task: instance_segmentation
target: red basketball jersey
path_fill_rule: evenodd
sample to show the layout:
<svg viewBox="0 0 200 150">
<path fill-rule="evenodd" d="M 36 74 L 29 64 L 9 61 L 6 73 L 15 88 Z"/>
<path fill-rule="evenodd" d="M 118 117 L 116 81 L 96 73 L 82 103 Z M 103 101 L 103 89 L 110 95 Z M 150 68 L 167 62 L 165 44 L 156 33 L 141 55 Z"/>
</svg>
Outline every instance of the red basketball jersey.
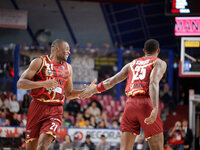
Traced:
<svg viewBox="0 0 200 150">
<path fill-rule="evenodd" d="M 34 89 L 32 90 L 30 95 L 35 99 L 46 103 L 57 104 L 63 104 L 64 102 L 65 97 L 64 93 L 65 93 L 64 89 L 67 78 L 68 80 L 69 72 L 68 65 L 65 61 L 61 64 L 51 61 L 48 55 L 47 55 L 39 57 L 42 59 L 42 65 L 38 72 L 35 75 L 32 80 L 33 81 L 44 81 L 50 79 L 54 79 L 58 82 L 58 86 L 55 89 L 41 88 Z"/>
<path fill-rule="evenodd" d="M 127 96 L 144 95 L 149 95 L 149 89 L 150 75 L 155 63 L 158 58 L 157 57 L 149 56 L 145 56 L 134 60 L 130 63 L 130 67 L 128 75 L 127 83 L 126 87 L 125 92 Z"/>
</svg>

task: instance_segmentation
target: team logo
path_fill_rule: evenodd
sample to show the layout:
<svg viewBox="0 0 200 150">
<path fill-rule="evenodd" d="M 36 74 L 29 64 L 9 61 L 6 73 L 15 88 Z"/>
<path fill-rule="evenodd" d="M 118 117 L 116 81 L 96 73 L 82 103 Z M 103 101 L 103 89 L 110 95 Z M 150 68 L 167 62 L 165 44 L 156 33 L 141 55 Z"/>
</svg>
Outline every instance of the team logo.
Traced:
<svg viewBox="0 0 200 150">
<path fill-rule="evenodd" d="M 65 67 L 63 65 L 62 68 L 63 72 L 65 69 Z"/>
<path fill-rule="evenodd" d="M 51 65 L 47 63 L 46 66 L 47 67 L 46 72 L 47 77 L 48 76 L 52 76 L 53 74 L 53 70 L 52 72 L 53 68 L 53 64 L 51 64 Z"/>
<path fill-rule="evenodd" d="M 74 139 L 76 139 L 80 141 L 84 138 L 82 137 L 84 137 L 82 132 L 80 131 L 78 131 L 74 133 Z"/>
</svg>

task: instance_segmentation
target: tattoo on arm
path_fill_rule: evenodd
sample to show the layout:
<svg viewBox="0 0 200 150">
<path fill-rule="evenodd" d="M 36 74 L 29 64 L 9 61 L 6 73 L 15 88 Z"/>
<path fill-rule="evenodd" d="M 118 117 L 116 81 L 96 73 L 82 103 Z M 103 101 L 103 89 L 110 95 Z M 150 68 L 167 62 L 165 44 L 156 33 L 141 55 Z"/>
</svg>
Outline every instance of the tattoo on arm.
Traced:
<svg viewBox="0 0 200 150">
<path fill-rule="evenodd" d="M 126 79 L 128 75 L 128 72 L 130 64 L 128 64 L 122 68 L 122 70 L 112 77 L 107 79 L 104 81 L 103 82 L 104 87 L 105 89 L 109 89 L 113 87 L 113 86 Z"/>
<path fill-rule="evenodd" d="M 159 83 L 164 74 L 166 70 L 166 63 L 164 61 L 160 60 L 158 60 L 155 65 L 151 73 L 150 77 L 149 92 L 150 97 L 152 102 L 153 108 L 158 108 L 159 98 Z"/>
</svg>

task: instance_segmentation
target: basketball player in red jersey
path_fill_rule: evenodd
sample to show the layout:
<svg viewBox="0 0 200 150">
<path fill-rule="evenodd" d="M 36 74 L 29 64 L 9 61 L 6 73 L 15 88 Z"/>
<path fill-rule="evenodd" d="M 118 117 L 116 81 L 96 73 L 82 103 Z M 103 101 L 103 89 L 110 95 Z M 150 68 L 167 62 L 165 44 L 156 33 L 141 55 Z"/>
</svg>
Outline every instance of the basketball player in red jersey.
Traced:
<svg viewBox="0 0 200 150">
<path fill-rule="evenodd" d="M 112 77 L 107 79 L 96 86 L 94 85 L 87 89 L 81 94 L 80 93 L 80 98 L 84 98 L 92 96 L 94 94 L 102 92 L 111 88 L 118 83 L 124 80 L 128 77 L 125 92 L 128 98 L 126 104 L 124 112 L 120 126 L 120 130 L 122 131 L 121 142 L 120 150 L 132 150 L 136 136 L 136 135 L 140 134 L 140 128 L 142 128 L 144 132 L 146 140 L 148 140 L 151 150 L 163 150 L 163 129 L 161 120 L 158 114 L 159 92 L 159 83 L 164 74 L 166 70 L 166 63 L 157 57 L 160 51 L 158 41 L 151 39 L 145 42 L 143 50 L 146 56 L 134 60 L 130 63 L 124 66 L 121 71 Z"/>
<path fill-rule="evenodd" d="M 65 99 L 65 95 L 68 99 L 78 98 L 79 94 L 84 90 L 73 90 L 72 75 L 72 68 L 70 64 L 66 63 L 66 61 L 70 53 L 70 48 L 67 42 L 61 39 L 57 39 L 52 43 L 51 48 L 51 52 L 50 56 L 42 56 L 33 60 L 28 68 L 21 76 L 17 84 L 18 89 L 32 90 L 31 95 L 33 99 L 31 102 L 28 112 L 26 130 L 26 150 L 47 150 L 49 145 L 55 138 L 57 132 L 61 125 L 63 112 L 63 104 Z"/>
</svg>

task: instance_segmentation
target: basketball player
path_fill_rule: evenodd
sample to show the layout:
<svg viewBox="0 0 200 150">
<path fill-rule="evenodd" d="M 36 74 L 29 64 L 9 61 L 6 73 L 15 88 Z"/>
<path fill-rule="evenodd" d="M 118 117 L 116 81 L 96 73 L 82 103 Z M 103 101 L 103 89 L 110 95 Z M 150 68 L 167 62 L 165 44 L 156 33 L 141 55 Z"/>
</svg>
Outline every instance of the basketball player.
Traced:
<svg viewBox="0 0 200 150">
<path fill-rule="evenodd" d="M 24 71 L 19 80 L 16 86 L 20 89 L 31 90 L 31 95 L 33 99 L 31 102 L 28 112 L 27 118 L 26 133 L 26 150 L 47 150 L 49 145 L 55 138 L 57 132 L 61 125 L 63 112 L 63 104 L 65 99 L 65 95 L 68 99 L 73 99 L 78 97 L 83 90 L 73 90 L 72 75 L 73 74 L 71 65 L 65 62 L 70 54 L 70 48 L 67 42 L 60 39 L 58 39 L 52 42 L 51 48 L 51 52 L 50 56 L 42 56 L 33 60 L 30 65 L 28 69 Z"/>
<path fill-rule="evenodd" d="M 112 77 L 107 79 L 96 86 L 94 85 L 87 89 L 81 94 L 80 93 L 80 98 L 84 98 L 92 96 L 93 94 L 102 92 L 111 88 L 118 83 L 124 80 L 128 77 L 125 92 L 128 98 L 126 104 L 124 112 L 120 126 L 120 130 L 122 131 L 121 142 L 120 150 L 132 150 L 136 136 L 136 135 L 140 134 L 140 128 L 142 128 L 144 132 L 146 140 L 148 140 L 151 150 L 163 150 L 163 129 L 161 120 L 158 114 L 159 92 L 159 83 L 164 74 L 166 70 L 166 63 L 157 57 L 160 51 L 159 46 L 159 42 L 153 39 L 145 41 L 143 52 L 144 50 L 145 56 L 143 57 L 137 58 L 130 63 L 124 66 L 121 71 Z"/>
</svg>

